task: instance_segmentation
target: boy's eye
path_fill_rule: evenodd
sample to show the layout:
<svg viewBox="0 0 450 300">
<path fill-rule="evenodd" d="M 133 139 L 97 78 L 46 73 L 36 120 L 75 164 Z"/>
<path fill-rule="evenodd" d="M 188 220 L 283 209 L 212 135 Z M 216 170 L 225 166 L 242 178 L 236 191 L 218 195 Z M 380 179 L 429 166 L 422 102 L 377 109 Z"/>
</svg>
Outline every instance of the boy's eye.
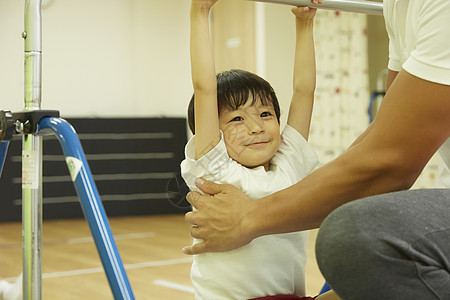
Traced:
<svg viewBox="0 0 450 300">
<path fill-rule="evenodd" d="M 269 112 L 263 112 L 262 114 L 261 112 L 261 117 L 267 117 L 273 115 Z"/>
<path fill-rule="evenodd" d="M 241 121 L 244 119 L 242 117 L 238 116 L 236 117 L 235 117 L 230 121 L 232 122 L 236 122 Z"/>
</svg>

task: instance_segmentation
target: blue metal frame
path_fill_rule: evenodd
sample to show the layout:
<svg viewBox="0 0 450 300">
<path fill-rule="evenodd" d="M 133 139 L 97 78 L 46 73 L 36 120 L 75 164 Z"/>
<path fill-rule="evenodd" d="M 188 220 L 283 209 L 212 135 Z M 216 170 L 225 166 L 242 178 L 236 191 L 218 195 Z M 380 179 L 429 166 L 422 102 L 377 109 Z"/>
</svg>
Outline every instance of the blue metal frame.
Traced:
<svg viewBox="0 0 450 300">
<path fill-rule="evenodd" d="M 1 177 L 5 161 L 8 148 L 9 144 L 9 141 L 0 141 L 0 179 Z"/>
<path fill-rule="evenodd" d="M 135 299 L 115 242 L 98 192 L 80 142 L 77 134 L 71 125 L 65 119 L 46 117 L 39 122 L 39 130 L 38 134 L 45 134 L 50 131 L 56 135 L 60 142 L 78 195 L 80 199 L 81 205 L 92 234 L 113 294 L 115 299 Z"/>
</svg>

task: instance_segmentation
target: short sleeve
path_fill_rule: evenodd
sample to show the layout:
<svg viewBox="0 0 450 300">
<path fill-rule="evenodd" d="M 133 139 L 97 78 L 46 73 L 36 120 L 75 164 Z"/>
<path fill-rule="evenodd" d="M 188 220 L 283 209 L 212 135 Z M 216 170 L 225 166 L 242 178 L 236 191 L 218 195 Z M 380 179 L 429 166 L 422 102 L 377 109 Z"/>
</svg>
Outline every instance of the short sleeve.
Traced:
<svg viewBox="0 0 450 300">
<path fill-rule="evenodd" d="M 433 1 L 415 1 L 414 12 L 411 17 L 417 28 L 413 34 L 416 34 L 416 45 L 405 62 L 403 68 L 410 73 L 420 78 L 437 83 L 446 85 L 450 85 L 450 0 L 435 0 Z"/>
<path fill-rule="evenodd" d="M 288 162 L 291 168 L 294 169 L 296 176 L 296 180 L 300 180 L 312 172 L 319 162 L 317 155 L 309 144 L 299 132 L 287 124 L 283 131 L 282 136 L 282 142 L 280 146 L 277 156 L 273 159 L 274 163 L 279 163 L 280 159 L 278 156 L 282 156 L 284 160 Z"/>
<path fill-rule="evenodd" d="M 214 180 L 214 176 L 220 176 L 222 171 L 226 170 L 227 166 L 231 162 L 231 158 L 228 156 L 222 132 L 221 133 L 221 138 L 218 144 L 206 154 L 198 160 L 195 159 L 195 136 L 190 139 L 185 148 L 185 158 L 181 164 L 181 172 L 183 178 L 191 189 L 195 186 L 195 179 L 198 177 L 202 177 L 209 180 Z"/>
</svg>

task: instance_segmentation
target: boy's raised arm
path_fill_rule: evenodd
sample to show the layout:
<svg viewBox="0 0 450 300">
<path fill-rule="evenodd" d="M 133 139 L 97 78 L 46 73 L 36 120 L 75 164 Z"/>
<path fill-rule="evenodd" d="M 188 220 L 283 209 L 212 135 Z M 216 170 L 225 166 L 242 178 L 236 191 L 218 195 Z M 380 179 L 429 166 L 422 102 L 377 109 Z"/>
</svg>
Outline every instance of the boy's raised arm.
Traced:
<svg viewBox="0 0 450 300">
<path fill-rule="evenodd" d="M 190 45 L 191 73 L 195 97 L 194 104 L 195 110 L 195 158 L 199 159 L 216 145 L 219 141 L 219 128 L 217 102 L 217 86 L 214 61 L 210 38 L 209 23 L 209 15 L 211 8 L 217 0 L 192 0 L 191 4 L 190 19 Z"/>
<path fill-rule="evenodd" d="M 314 94 L 316 83 L 315 51 L 314 46 L 313 32 L 314 18 L 316 12 L 316 8 L 300 7 L 295 7 L 291 9 L 296 18 L 296 42 L 293 81 L 293 94 L 289 110 L 288 119 L 287 123 L 292 127 L 302 134 L 305 139 L 308 140 L 312 112 L 314 99 Z M 322 0 L 313 0 L 313 4 L 318 4 Z"/>
</svg>

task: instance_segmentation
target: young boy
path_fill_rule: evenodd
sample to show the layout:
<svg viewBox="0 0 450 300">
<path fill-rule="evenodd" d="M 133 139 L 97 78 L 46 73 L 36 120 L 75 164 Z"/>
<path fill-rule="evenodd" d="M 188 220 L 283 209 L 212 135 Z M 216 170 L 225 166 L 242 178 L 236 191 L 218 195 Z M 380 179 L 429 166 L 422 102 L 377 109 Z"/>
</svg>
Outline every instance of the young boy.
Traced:
<svg viewBox="0 0 450 300">
<path fill-rule="evenodd" d="M 254 200 L 292 185 L 310 173 L 319 161 L 307 142 L 309 132 L 315 86 L 315 65 L 313 35 L 313 20 L 316 10 L 299 7 L 291 9 L 296 17 L 296 48 L 294 70 L 294 89 L 286 127 L 280 136 L 280 109 L 275 93 L 269 83 L 257 75 L 241 70 L 232 70 L 216 75 L 209 33 L 209 11 L 217 0 L 191 0 L 191 63 L 194 92 L 188 111 L 189 126 L 195 135 L 186 146 L 186 159 L 181 163 L 183 177 L 191 189 L 195 189 L 195 178 L 201 177 L 220 183 L 232 184 L 243 190 Z M 244 247 L 225 253 L 208 253 L 195 256 L 191 271 L 191 277 L 195 290 L 196 299 L 246 299 L 277 295 L 295 295 L 302 298 L 305 294 L 306 232 L 298 232 L 260 237 Z"/>
</svg>

